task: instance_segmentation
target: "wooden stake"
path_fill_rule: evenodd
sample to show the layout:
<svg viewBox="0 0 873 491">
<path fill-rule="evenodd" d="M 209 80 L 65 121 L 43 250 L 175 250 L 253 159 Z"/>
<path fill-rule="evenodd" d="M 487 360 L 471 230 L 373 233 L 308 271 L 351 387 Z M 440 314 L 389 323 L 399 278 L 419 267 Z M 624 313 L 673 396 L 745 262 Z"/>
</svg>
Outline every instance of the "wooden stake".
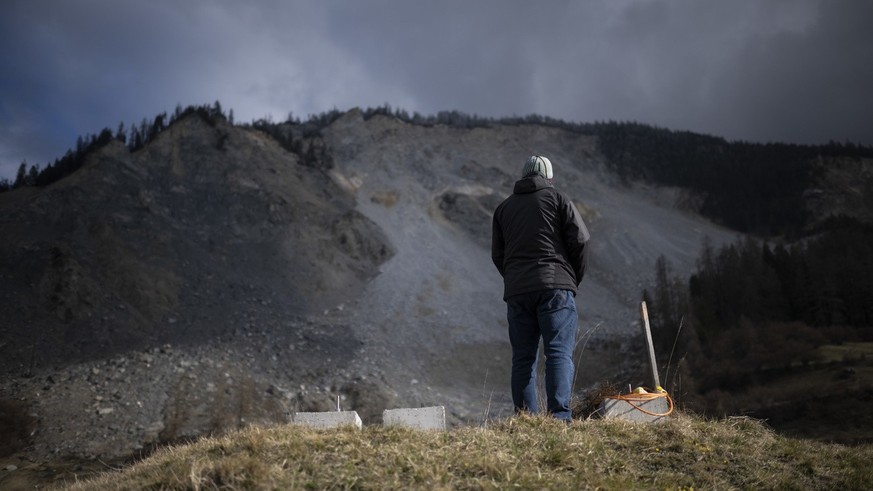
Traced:
<svg viewBox="0 0 873 491">
<path fill-rule="evenodd" d="M 643 323 L 643 328 L 645 339 L 647 344 L 649 361 L 650 361 L 653 382 L 654 384 L 653 388 L 657 389 L 660 385 L 653 343 L 649 321 L 647 309 L 645 300 L 641 304 L 641 311 Z"/>
</svg>

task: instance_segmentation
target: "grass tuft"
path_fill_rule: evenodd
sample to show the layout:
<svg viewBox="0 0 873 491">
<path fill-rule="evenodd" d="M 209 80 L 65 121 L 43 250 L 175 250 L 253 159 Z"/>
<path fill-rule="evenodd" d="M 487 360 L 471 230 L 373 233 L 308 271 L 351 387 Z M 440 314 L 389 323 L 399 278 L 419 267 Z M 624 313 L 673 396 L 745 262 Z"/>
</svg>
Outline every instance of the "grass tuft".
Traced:
<svg viewBox="0 0 873 491">
<path fill-rule="evenodd" d="M 873 445 L 846 446 L 780 437 L 761 422 L 745 417 L 712 421 L 682 414 L 660 425 L 642 425 L 619 420 L 578 420 L 569 425 L 544 417 L 526 416 L 490 422 L 486 427 L 467 427 L 444 432 L 426 432 L 369 425 L 363 429 L 314 430 L 291 424 L 272 428 L 254 427 L 221 437 L 205 439 L 188 445 L 164 448 L 151 457 L 118 472 L 104 474 L 92 480 L 73 484 L 73 490 L 140 489 L 493 489 L 517 488 L 526 489 L 562 488 L 577 489 L 677 488 L 690 489 L 868 489 L 873 487 Z"/>
</svg>

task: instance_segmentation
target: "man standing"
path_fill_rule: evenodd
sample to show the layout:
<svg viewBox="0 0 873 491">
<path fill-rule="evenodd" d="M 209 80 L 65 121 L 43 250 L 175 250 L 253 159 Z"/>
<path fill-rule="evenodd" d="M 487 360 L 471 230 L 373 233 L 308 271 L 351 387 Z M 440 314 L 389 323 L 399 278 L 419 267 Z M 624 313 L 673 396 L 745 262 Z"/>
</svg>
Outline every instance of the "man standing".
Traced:
<svg viewBox="0 0 873 491">
<path fill-rule="evenodd" d="M 539 412 L 536 390 L 536 364 L 540 338 L 543 339 L 545 358 L 545 380 L 548 412 L 554 417 L 569 422 L 571 418 L 570 400 L 574 368 L 572 357 L 575 342 L 577 318 L 575 295 L 587 267 L 589 233 L 578 211 L 567 197 L 552 186 L 552 166 L 548 158 L 531 155 L 524 165 L 521 179 L 515 183 L 513 194 L 501 203 L 494 213 L 492 227 L 492 259 L 504 280 L 504 292 L 512 353 L 511 389 L 515 411 Z"/>
</svg>

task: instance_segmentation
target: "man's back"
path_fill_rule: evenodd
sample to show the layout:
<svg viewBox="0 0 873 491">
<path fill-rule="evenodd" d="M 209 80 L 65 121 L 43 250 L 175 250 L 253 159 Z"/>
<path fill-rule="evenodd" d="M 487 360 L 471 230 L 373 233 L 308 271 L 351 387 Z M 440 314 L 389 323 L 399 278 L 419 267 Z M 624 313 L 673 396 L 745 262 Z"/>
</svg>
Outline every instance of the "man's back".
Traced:
<svg viewBox="0 0 873 491">
<path fill-rule="evenodd" d="M 557 288 L 575 291 L 583 276 L 587 260 L 587 249 L 585 245 L 589 237 L 587 229 L 571 201 L 553 187 L 540 175 L 520 179 L 515 186 L 514 193 L 498 206 L 494 214 L 492 236 L 492 258 L 498 270 L 504 278 L 504 297 L 540 290 Z"/>
</svg>

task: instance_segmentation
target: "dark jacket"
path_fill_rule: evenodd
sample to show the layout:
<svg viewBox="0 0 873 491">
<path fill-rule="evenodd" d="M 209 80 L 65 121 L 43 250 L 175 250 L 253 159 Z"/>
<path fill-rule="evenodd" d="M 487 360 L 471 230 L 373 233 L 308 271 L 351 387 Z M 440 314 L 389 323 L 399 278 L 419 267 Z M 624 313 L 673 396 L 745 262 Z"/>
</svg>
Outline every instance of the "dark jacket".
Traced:
<svg viewBox="0 0 873 491">
<path fill-rule="evenodd" d="M 492 220 L 492 260 L 504 279 L 504 299 L 519 294 L 548 289 L 564 289 L 572 291 L 575 295 L 586 269 L 589 249 L 586 245 L 590 235 L 578 211 L 569 199 L 550 185 L 542 176 L 536 175 L 516 181 L 513 193 L 497 207 Z"/>
</svg>

